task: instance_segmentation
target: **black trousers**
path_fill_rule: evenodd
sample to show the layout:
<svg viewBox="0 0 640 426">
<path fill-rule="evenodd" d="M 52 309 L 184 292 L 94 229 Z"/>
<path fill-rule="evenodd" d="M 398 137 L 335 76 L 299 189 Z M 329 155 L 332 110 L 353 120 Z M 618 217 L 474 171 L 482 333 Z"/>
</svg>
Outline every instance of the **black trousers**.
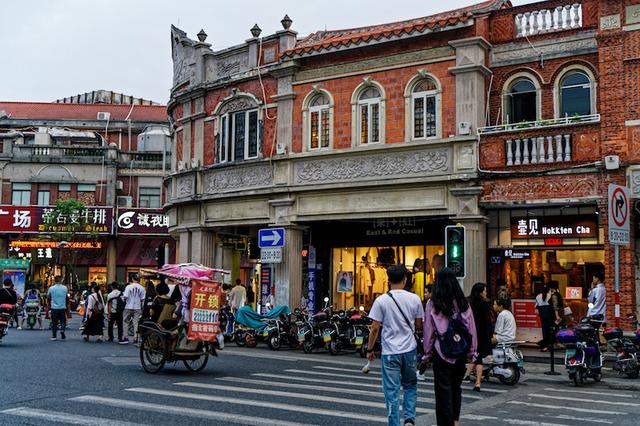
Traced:
<svg viewBox="0 0 640 426">
<path fill-rule="evenodd" d="M 461 386 L 465 372 L 465 360 L 460 360 L 453 365 L 443 360 L 436 352 L 433 362 L 436 414 L 437 426 L 454 426 L 454 421 L 459 420 L 461 407 L 461 401 L 462 391 Z"/>
<path fill-rule="evenodd" d="M 122 313 L 118 314 L 112 312 L 109 317 L 108 326 L 108 337 L 110 341 L 114 339 L 113 328 L 115 323 L 117 327 L 117 332 L 119 341 L 123 339 L 123 317 Z"/>
<path fill-rule="evenodd" d="M 66 325 L 66 309 L 51 309 L 51 323 L 52 337 L 56 337 L 58 329 L 63 333 L 64 333 Z"/>
</svg>

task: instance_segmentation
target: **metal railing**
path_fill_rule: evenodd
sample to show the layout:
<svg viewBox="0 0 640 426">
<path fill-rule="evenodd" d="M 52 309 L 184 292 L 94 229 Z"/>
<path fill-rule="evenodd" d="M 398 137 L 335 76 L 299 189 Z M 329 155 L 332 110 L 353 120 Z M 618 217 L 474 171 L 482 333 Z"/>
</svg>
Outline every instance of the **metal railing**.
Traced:
<svg viewBox="0 0 640 426">
<path fill-rule="evenodd" d="M 13 150 L 14 156 L 19 158 L 36 157 L 56 157 L 79 158 L 101 158 L 107 156 L 108 148 L 93 147 L 89 148 L 81 147 L 51 146 L 33 145 L 14 145 Z"/>
<path fill-rule="evenodd" d="M 487 126 L 478 128 L 477 132 L 479 135 L 502 132 L 509 132 L 523 130 L 539 129 L 544 128 L 559 126 L 573 125 L 595 123 L 600 122 L 600 114 L 592 114 L 588 115 L 558 118 L 545 120 L 505 124 L 493 126 Z"/>
<path fill-rule="evenodd" d="M 134 168 L 153 169 L 162 169 L 163 161 L 163 152 L 121 152 L 119 155 L 119 161 L 122 166 Z M 170 169 L 170 156 L 168 153 L 165 157 L 166 164 L 165 169 Z"/>
<path fill-rule="evenodd" d="M 515 19 L 516 37 L 521 37 L 530 36 L 552 32 L 578 28 L 582 27 L 583 23 L 582 18 L 582 5 L 579 3 L 575 3 L 557 7 L 553 9 L 545 9 L 516 14 Z"/>
</svg>

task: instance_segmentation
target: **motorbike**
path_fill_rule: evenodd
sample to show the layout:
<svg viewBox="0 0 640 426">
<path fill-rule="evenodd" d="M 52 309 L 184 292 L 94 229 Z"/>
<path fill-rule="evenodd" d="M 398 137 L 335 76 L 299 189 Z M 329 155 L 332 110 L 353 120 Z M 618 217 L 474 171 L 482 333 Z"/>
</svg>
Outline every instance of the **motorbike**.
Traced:
<svg viewBox="0 0 640 426">
<path fill-rule="evenodd" d="M 638 378 L 640 375 L 640 362 L 638 358 L 640 355 L 640 329 L 638 329 L 638 319 L 636 315 L 627 315 L 627 319 L 632 320 L 632 324 L 636 325 L 636 330 L 634 338 L 623 336 L 622 330 L 616 327 L 612 327 L 605 329 L 603 334 L 609 347 L 616 353 L 616 361 L 613 370 L 618 372 L 619 375 L 625 375 L 629 378 Z"/>
<path fill-rule="evenodd" d="M 13 318 L 13 314 L 16 306 L 9 304 L 0 304 L 0 343 L 5 335 L 6 336 L 9 325 Z"/>
<path fill-rule="evenodd" d="M 575 328 L 569 328 L 560 330 L 556 335 L 558 341 L 566 346 L 565 359 L 565 364 L 570 380 L 577 386 L 582 386 L 589 377 L 598 383 L 602 377 L 603 356 L 600 350 L 599 338 L 597 330 L 590 322 L 589 318 L 583 318 Z"/>
<path fill-rule="evenodd" d="M 29 329 L 33 329 L 37 321 L 37 319 L 40 314 L 41 309 L 40 304 L 38 300 L 26 300 L 24 308 L 24 314 L 26 317 L 26 323 Z"/>
<path fill-rule="evenodd" d="M 518 344 L 523 342 L 505 342 L 503 343 L 498 343 L 493 350 L 492 357 L 486 362 L 483 361 L 483 378 L 488 381 L 490 377 L 497 377 L 502 384 L 513 386 L 519 382 L 521 374 L 525 374 L 523 354 L 518 348 Z"/>
<path fill-rule="evenodd" d="M 284 314 L 275 319 L 266 320 L 266 325 L 262 331 L 262 336 L 266 339 L 268 347 L 273 350 L 278 350 L 285 344 L 293 349 L 298 348 L 300 344 L 298 338 L 298 330 L 296 322 L 301 314 L 300 309 L 296 309 L 294 313 Z"/>
<path fill-rule="evenodd" d="M 358 352 L 362 358 L 366 358 L 366 353 L 369 331 L 369 318 L 367 317 L 363 305 L 360 308 L 361 315 L 355 308 L 351 308 L 346 311 L 339 311 L 333 314 L 331 318 L 332 328 L 329 328 L 324 331 L 324 340 L 328 334 L 330 336 L 329 347 L 330 354 L 335 355 L 345 351 L 349 351 Z"/>
<path fill-rule="evenodd" d="M 311 353 L 317 348 L 325 347 L 327 343 L 331 341 L 330 335 L 327 336 L 327 340 L 325 342 L 325 330 L 328 329 L 330 330 L 332 326 L 329 320 L 331 318 L 333 310 L 333 306 L 328 304 L 330 298 L 326 297 L 324 299 L 324 306 L 321 311 L 308 318 L 298 326 L 298 339 L 305 353 Z"/>
<path fill-rule="evenodd" d="M 235 319 L 232 311 L 230 305 L 226 304 L 221 306 L 219 312 L 220 324 L 220 328 L 224 336 L 225 341 L 229 341 L 234 340 L 234 331 Z"/>
</svg>

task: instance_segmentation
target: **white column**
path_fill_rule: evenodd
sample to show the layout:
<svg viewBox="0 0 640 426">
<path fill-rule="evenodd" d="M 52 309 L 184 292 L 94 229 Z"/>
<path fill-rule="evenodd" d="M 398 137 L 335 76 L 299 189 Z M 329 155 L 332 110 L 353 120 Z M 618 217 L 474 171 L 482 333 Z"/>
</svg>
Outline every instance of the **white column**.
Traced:
<svg viewBox="0 0 640 426">
<path fill-rule="evenodd" d="M 525 165 L 529 164 L 530 160 L 529 155 L 530 155 L 529 150 L 529 138 L 524 138 L 523 141 L 523 160 L 522 164 Z"/>
<path fill-rule="evenodd" d="M 532 17 L 532 32 L 533 34 L 537 34 L 539 30 L 538 25 L 538 16 L 539 12 L 538 11 L 534 11 L 531 13 Z"/>
<path fill-rule="evenodd" d="M 563 161 L 562 148 L 562 135 L 557 135 L 555 136 L 556 142 L 556 159 L 555 157 L 556 162 L 561 162 Z"/>
<path fill-rule="evenodd" d="M 554 24 L 552 28 L 555 29 L 561 29 L 563 20 L 562 16 L 563 6 L 559 6 L 555 8 L 555 13 L 552 15 L 555 17 L 554 20 L 553 24 Z"/>
<path fill-rule="evenodd" d="M 532 147 L 531 150 L 531 163 L 533 164 L 537 164 L 538 162 L 538 152 L 537 148 L 538 140 L 537 138 L 531 138 Z"/>
<path fill-rule="evenodd" d="M 275 287 L 275 301 L 276 305 L 283 304 L 289 306 L 292 310 L 299 307 L 302 294 L 302 258 L 301 254 L 302 246 L 302 229 L 295 227 L 285 227 L 285 245 L 282 249 L 283 253 L 282 263 L 276 264 L 272 264 L 273 278 L 273 284 Z"/>
<path fill-rule="evenodd" d="M 564 159 L 565 162 L 571 161 L 571 135 L 569 134 L 565 134 L 564 137 L 565 142 Z"/>
<path fill-rule="evenodd" d="M 537 137 L 537 142 L 539 150 L 538 154 L 539 156 L 539 163 L 545 163 L 545 142 L 544 137 Z"/>
<path fill-rule="evenodd" d="M 506 157 L 507 155 L 506 162 L 507 166 L 512 166 L 513 164 L 513 157 L 512 144 L 512 140 L 510 139 L 506 141 Z"/>
<path fill-rule="evenodd" d="M 515 158 L 514 165 L 520 165 L 521 163 L 521 139 L 516 139 L 515 142 L 516 143 Z"/>
<path fill-rule="evenodd" d="M 516 33 L 517 37 L 519 37 L 523 35 L 523 23 L 522 25 L 523 14 L 520 13 L 515 16 Z"/>
<path fill-rule="evenodd" d="M 550 163 L 554 162 L 553 149 L 553 140 L 552 136 L 548 136 L 547 139 L 547 144 L 548 142 L 547 149 L 547 162 Z"/>
</svg>

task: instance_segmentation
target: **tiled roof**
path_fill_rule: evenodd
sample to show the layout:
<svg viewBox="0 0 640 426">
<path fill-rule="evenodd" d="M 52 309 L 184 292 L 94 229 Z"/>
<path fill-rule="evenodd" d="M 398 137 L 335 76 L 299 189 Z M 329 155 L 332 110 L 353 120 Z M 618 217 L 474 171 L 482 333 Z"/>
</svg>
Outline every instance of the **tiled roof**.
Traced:
<svg viewBox="0 0 640 426">
<path fill-rule="evenodd" d="M 364 27 L 340 30 L 318 31 L 298 41 L 295 47 L 284 52 L 283 56 L 303 55 L 307 53 L 324 50 L 330 50 L 341 47 L 347 47 L 354 44 L 358 45 L 375 40 L 379 40 L 416 32 L 421 33 L 427 30 L 435 30 L 458 24 L 463 24 L 469 20 L 474 13 L 498 9 L 505 5 L 510 6 L 510 0 L 488 0 L 478 4 L 429 16 L 403 21 Z"/>
<path fill-rule="evenodd" d="M 110 112 L 110 121 L 124 121 L 131 109 L 131 105 L 103 104 L 87 104 L 20 102 L 0 102 L 0 111 L 6 112 L 10 117 L 15 119 L 66 120 L 96 120 L 97 112 Z M 160 105 L 134 105 L 130 118 L 132 121 L 151 122 L 167 122 L 167 113 L 166 106 Z"/>
</svg>

